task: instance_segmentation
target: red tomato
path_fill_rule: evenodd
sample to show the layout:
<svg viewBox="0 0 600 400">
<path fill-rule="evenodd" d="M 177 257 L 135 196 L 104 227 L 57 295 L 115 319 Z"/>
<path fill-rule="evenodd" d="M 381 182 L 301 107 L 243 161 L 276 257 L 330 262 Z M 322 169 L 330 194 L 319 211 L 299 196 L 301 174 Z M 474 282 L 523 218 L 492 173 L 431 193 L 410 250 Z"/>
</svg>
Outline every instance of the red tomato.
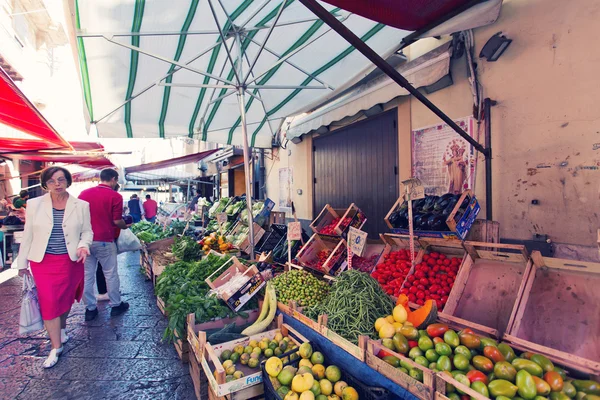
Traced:
<svg viewBox="0 0 600 400">
<path fill-rule="evenodd" d="M 435 259 L 439 258 L 440 254 L 437 252 L 432 252 L 429 254 L 431 258 L 435 258 Z"/>
<path fill-rule="evenodd" d="M 426 278 L 421 278 L 419 282 L 420 284 L 424 285 L 428 285 L 429 283 L 428 279 Z"/>
<path fill-rule="evenodd" d="M 413 304 L 416 300 L 416 295 L 413 293 L 409 293 L 408 296 L 409 302 L 413 302 Z"/>
<path fill-rule="evenodd" d="M 424 305 L 424 300 L 422 299 L 417 299 L 416 302 L 416 304 L 420 305 Z"/>
</svg>

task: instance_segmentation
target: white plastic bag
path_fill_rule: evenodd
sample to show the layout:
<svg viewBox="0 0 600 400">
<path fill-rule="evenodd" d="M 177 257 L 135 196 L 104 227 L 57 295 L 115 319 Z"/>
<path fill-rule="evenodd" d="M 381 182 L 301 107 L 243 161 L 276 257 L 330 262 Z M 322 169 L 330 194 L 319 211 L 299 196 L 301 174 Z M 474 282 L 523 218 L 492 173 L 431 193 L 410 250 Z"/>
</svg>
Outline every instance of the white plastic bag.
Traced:
<svg viewBox="0 0 600 400">
<path fill-rule="evenodd" d="M 31 274 L 26 274 L 23 278 L 23 294 L 20 317 L 19 332 L 22 335 L 43 329 L 43 323 L 39 306 L 37 290 Z"/>
<path fill-rule="evenodd" d="M 116 244 L 117 246 L 117 253 L 120 254 L 125 252 L 141 250 L 142 246 L 140 241 L 130 229 L 124 229 L 126 230 L 121 230 Z"/>
</svg>

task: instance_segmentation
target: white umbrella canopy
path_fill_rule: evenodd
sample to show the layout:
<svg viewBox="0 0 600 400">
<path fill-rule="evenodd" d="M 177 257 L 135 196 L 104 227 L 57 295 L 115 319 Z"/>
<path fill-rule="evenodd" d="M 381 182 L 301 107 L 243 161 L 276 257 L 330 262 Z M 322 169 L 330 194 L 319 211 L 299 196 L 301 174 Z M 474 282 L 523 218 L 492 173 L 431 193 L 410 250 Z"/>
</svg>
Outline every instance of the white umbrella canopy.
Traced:
<svg viewBox="0 0 600 400">
<path fill-rule="evenodd" d="M 186 136 L 220 144 L 245 145 L 240 103 L 244 105 L 249 147 L 269 148 L 285 117 L 312 109 L 351 86 L 373 69 L 373 64 L 299 2 L 292 0 L 145 0 L 104 0 L 100 1 L 76 1 L 73 7 L 78 38 L 78 50 L 85 98 L 90 120 L 97 125 L 99 137 L 163 137 Z M 377 52 L 385 57 L 393 53 L 400 45 L 401 39 L 412 32 L 386 26 L 323 3 L 324 7 Z"/>
</svg>

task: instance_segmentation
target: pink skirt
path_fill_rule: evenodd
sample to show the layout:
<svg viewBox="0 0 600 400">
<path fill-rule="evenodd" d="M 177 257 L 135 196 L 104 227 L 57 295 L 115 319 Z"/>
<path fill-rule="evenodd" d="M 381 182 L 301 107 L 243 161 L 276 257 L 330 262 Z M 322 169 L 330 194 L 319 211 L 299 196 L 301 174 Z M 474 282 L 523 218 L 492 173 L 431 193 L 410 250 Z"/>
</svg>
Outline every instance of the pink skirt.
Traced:
<svg viewBox="0 0 600 400">
<path fill-rule="evenodd" d="M 43 320 L 51 320 L 69 311 L 75 300 L 80 301 L 82 296 L 84 283 L 84 268 L 83 263 L 79 263 L 71 260 L 68 254 L 60 255 L 45 254 L 43 259 L 40 263 L 30 261 L 31 270 L 37 287 L 39 303 Z"/>
</svg>

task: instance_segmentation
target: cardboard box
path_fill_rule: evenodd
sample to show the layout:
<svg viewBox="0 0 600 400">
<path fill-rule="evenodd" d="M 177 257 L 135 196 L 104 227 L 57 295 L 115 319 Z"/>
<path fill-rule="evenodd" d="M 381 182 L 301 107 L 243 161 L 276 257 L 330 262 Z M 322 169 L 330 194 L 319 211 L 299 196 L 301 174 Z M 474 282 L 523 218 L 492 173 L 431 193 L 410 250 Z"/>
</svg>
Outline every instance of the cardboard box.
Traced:
<svg viewBox="0 0 600 400">
<path fill-rule="evenodd" d="M 215 272 L 205 280 L 211 289 L 216 289 L 226 284 L 234 276 L 239 273 L 249 278 L 233 295 L 224 294 L 220 295 L 221 299 L 226 302 L 229 307 L 236 312 L 240 310 L 266 283 L 255 265 L 248 267 L 241 263 L 236 257 L 233 257 L 225 262 L 221 268 Z M 213 282 L 211 280 L 213 276 L 224 269 L 226 269 Z"/>
</svg>

